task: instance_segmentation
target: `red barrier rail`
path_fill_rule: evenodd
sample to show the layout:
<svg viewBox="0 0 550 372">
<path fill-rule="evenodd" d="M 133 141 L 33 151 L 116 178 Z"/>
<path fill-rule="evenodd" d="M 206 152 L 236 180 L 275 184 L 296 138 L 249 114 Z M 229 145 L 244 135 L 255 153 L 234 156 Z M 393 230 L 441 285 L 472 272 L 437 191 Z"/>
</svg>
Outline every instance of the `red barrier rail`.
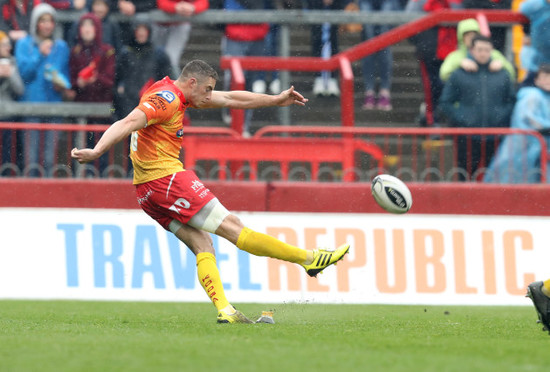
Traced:
<svg viewBox="0 0 550 372">
<path fill-rule="evenodd" d="M 540 161 L 540 183 L 547 183 L 547 170 L 549 157 L 548 148 L 545 138 L 538 131 L 507 128 L 413 128 L 349 127 L 321 127 L 267 126 L 258 130 L 252 138 L 264 138 L 271 135 L 321 137 L 362 138 L 370 143 L 379 145 L 385 155 L 385 166 L 382 170 L 386 172 L 392 167 L 394 171 L 405 168 L 405 159 L 409 163 L 412 171 L 417 172 L 421 167 L 426 170 L 434 169 L 442 174 L 450 172 L 456 167 L 458 161 L 457 144 L 459 139 L 464 137 L 468 145 L 468 151 L 479 150 L 483 158 L 488 150 L 484 142 L 493 136 L 501 136 L 518 135 L 534 137 L 539 143 L 541 148 Z M 490 158 L 482 162 L 477 178 L 470 168 L 470 161 L 465 173 L 474 181 L 481 181 L 485 169 L 489 164 Z M 483 140 L 479 149 L 473 149 L 472 138 L 480 136 Z M 446 181 L 456 181 L 456 174 Z M 501 139 L 497 137 L 496 146 L 500 143 Z M 446 159 L 449 155 L 453 159 Z M 424 158 L 420 160 L 423 152 Z M 412 180 L 418 182 L 418 178 Z M 525 154 L 516 154 L 520 156 Z"/>
<path fill-rule="evenodd" d="M 290 162 L 297 162 L 309 163 L 310 167 L 311 181 L 318 181 L 321 163 L 339 163 L 339 168 L 342 172 L 342 180 L 346 182 L 355 181 L 355 175 L 347 170 L 353 169 L 357 160 L 356 153 L 360 151 L 370 156 L 375 167 L 380 169 L 384 167 L 382 150 L 375 144 L 359 139 L 287 138 L 256 138 L 252 139 L 210 138 L 205 142 L 195 136 L 183 137 L 182 143 L 184 150 L 184 165 L 190 169 L 195 168 L 198 160 L 209 160 L 214 161 L 218 164 L 215 170 L 218 174 L 218 179 L 227 180 L 228 162 L 248 162 L 249 180 L 254 181 L 258 180 L 259 162 L 277 162 L 280 166 L 280 178 L 284 181 L 289 180 Z M 242 173 L 242 166 L 236 171 Z M 236 173 L 232 178 L 239 178 Z"/>
<path fill-rule="evenodd" d="M 339 70 L 341 77 L 340 87 L 341 91 L 341 114 L 342 126 L 354 126 L 354 110 L 353 99 L 354 95 L 353 76 L 350 64 L 410 37 L 442 24 L 456 23 L 469 18 L 477 18 L 482 14 L 489 23 L 500 23 L 504 24 L 525 23 L 529 20 L 520 13 L 504 10 L 442 10 L 437 12 L 432 12 L 421 18 L 407 24 L 396 27 L 380 35 L 341 52 L 327 59 L 314 57 L 249 57 L 229 56 L 220 58 L 220 69 L 230 69 L 232 73 L 232 79 L 239 78 L 238 83 L 234 83 L 234 87 L 244 87 L 244 75 L 243 70 L 253 70 L 274 71 L 278 70 L 299 71 L 308 71 Z M 244 117 L 241 113 L 234 109 L 232 119 L 232 128 L 241 134 Z"/>
<path fill-rule="evenodd" d="M 369 181 L 378 173 L 391 173 L 407 181 L 420 182 L 432 181 L 453 182 L 458 180 L 482 181 L 493 152 L 492 145 L 498 146 L 503 138 L 510 135 L 534 138 L 540 145 L 540 168 L 523 162 L 522 154 L 516 154 L 521 161 L 513 164 L 540 174 L 540 182 L 545 183 L 548 157 L 546 139 L 539 132 L 506 128 L 395 128 L 270 126 L 260 129 L 251 139 L 245 139 L 229 128 L 185 127 L 186 134 L 182 140 L 183 153 L 182 160 L 187 168 L 194 168 L 203 179 L 257 180 L 322 181 Z M 22 142 L 13 143 L 16 136 L 25 137 L 33 130 L 43 134 L 47 131 L 56 131 L 59 139 L 55 157 L 56 164 L 48 166 L 45 161 L 15 163 L 4 160 L 0 168 L 0 176 L 87 177 L 125 178 L 131 176 L 131 168 L 128 158 L 128 140 L 109 151 L 104 160 L 83 167 L 70 159 L 70 149 L 86 144 L 84 134 L 98 136 L 109 126 L 100 125 L 0 123 L 0 145 L 6 132 L 16 134 L 9 149 L 13 153 L 18 147 L 21 153 L 27 152 L 31 144 L 24 137 Z M 473 160 L 475 152 L 481 160 L 479 166 Z M 38 169 L 40 174 L 29 174 Z M 465 143 L 467 148 L 459 150 Z"/>
<path fill-rule="evenodd" d="M 90 177 L 131 177 L 131 167 L 129 157 L 129 139 L 112 148 L 102 159 L 96 161 L 91 165 L 80 165 L 70 159 L 70 150 L 75 147 L 81 148 L 91 144 L 85 137 L 94 137 L 96 142 L 109 125 L 92 124 L 88 125 L 76 124 L 53 124 L 9 122 L 0 122 L 0 176 L 36 176 L 45 177 L 49 176 L 60 177 L 85 176 Z M 213 137 L 222 136 L 235 139 L 242 137 L 232 129 L 216 127 L 184 127 L 185 134 L 189 136 L 206 136 Z M 45 142 L 45 133 L 54 131 L 55 135 L 53 142 L 55 158 L 55 164 L 46 166 L 44 156 L 45 146 L 50 145 Z M 40 156 L 37 163 L 33 163 L 27 156 L 30 144 L 30 131 L 39 131 L 38 143 Z M 9 150 L 7 151 L 3 148 L 5 136 L 9 136 Z M 1 158 L 9 154 L 9 162 Z"/>
</svg>

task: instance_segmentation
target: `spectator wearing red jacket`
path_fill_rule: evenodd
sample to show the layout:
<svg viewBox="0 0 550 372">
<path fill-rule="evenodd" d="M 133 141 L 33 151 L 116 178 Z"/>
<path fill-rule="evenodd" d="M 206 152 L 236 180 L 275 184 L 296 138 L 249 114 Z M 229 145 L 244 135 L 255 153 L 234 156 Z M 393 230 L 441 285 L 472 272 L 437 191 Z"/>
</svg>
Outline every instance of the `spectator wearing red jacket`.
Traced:
<svg viewBox="0 0 550 372">
<path fill-rule="evenodd" d="M 76 102 L 107 102 L 112 103 L 115 77 L 115 50 L 111 45 L 102 43 L 102 28 L 100 19 L 92 13 L 85 13 L 79 20 L 78 42 L 71 50 L 69 65 L 71 83 L 74 89 L 72 96 Z M 96 169 L 88 165 L 87 176 L 100 176 L 107 167 L 108 161 L 107 154 L 99 159 Z M 88 146 L 93 146 L 97 140 L 93 131 L 86 136 Z M 89 118 L 87 123 L 100 124 L 110 120 L 104 118 Z"/>
<path fill-rule="evenodd" d="M 80 19 L 79 24 L 78 43 L 72 48 L 69 63 L 71 83 L 75 90 L 75 95 L 74 100 L 80 102 L 112 102 L 115 73 L 115 50 L 111 45 L 102 43 L 102 29 L 101 22 L 98 17 L 91 13 L 86 13 Z"/>
<path fill-rule="evenodd" d="M 191 23 L 184 21 L 171 23 L 157 23 L 153 24 L 153 32 L 152 39 L 154 44 L 163 48 L 169 57 L 173 71 L 173 77 L 175 78 L 180 75 L 181 70 L 180 63 L 182 55 L 188 42 L 191 30 Z M 157 8 L 169 14 L 175 14 L 184 17 L 191 17 L 209 9 L 209 0 L 157 0 Z"/>
</svg>

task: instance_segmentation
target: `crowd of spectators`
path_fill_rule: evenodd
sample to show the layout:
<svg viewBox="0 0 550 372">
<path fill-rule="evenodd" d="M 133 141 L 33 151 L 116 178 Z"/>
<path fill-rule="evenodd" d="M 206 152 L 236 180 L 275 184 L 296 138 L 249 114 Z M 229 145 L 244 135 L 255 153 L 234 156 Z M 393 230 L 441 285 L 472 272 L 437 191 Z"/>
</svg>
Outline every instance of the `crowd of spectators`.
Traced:
<svg viewBox="0 0 550 372">
<path fill-rule="evenodd" d="M 123 117 L 137 105 L 141 92 L 157 80 L 165 76 L 177 78 L 191 31 L 191 23 L 184 21 L 166 23 L 154 22 L 149 18 L 149 11 L 162 9 L 165 13 L 191 17 L 213 7 L 235 11 L 250 9 L 282 9 L 296 7 L 308 9 L 341 10 L 352 4 L 360 11 L 418 11 L 431 12 L 443 9 L 477 8 L 486 9 L 510 9 L 512 1 L 434 0 L 304 0 L 298 1 L 270 0 L 42 0 L 0 0 L 0 101 L 41 102 L 104 102 L 113 104 L 113 120 Z M 515 65 L 504 56 L 505 28 L 490 28 L 491 52 L 486 62 L 480 62 L 471 44 L 483 32 L 475 18 L 459 22 L 458 27 L 440 26 L 411 38 L 417 49 L 417 57 L 427 78 L 430 104 L 434 109 L 431 125 L 468 126 L 509 126 L 517 83 L 532 87 L 540 65 L 550 63 L 548 55 L 550 35 L 550 0 L 524 0 L 520 10 L 529 18 L 531 27 L 527 26 L 523 56 L 528 74 L 524 82 L 517 82 Z M 26 176 L 47 176 L 52 174 L 58 138 L 55 131 L 31 131 L 24 135 L 14 136 L 12 131 L 2 131 L 2 162 L 18 165 L 35 164 L 37 169 L 26 169 Z M 277 54 L 277 24 L 225 24 L 223 28 L 221 53 L 225 55 L 260 56 Z M 364 59 L 361 64 L 364 86 L 363 110 L 392 111 L 391 91 L 393 60 L 391 48 L 386 48 Z M 327 23 L 311 26 L 311 55 L 326 58 L 338 52 L 338 25 Z M 277 74 L 273 72 L 269 86 L 265 72 L 251 72 L 246 75 L 247 89 L 257 92 L 278 93 L 281 89 Z M 311 88 L 314 96 L 336 96 L 340 95 L 337 78 L 329 70 L 313 78 Z M 2 121 L 53 123 L 67 122 L 67 118 L 50 117 L 1 117 Z M 387 31 L 392 27 L 363 24 L 361 39 L 367 40 Z M 62 24 L 57 21 L 57 13 L 76 9 L 81 15 L 72 22 Z M 499 94 L 487 96 L 487 100 L 471 98 L 473 87 L 483 93 L 484 88 L 499 89 Z M 487 166 L 495 149 L 484 151 L 485 159 L 474 159 L 483 166 Z M 489 113 L 486 120 L 471 113 L 486 113 L 485 107 L 498 108 L 498 115 Z M 245 135 L 250 134 L 251 111 L 245 115 Z M 89 117 L 87 123 L 105 123 L 109 119 Z M 116 21 L 115 13 L 130 16 L 131 21 Z M 96 140 L 91 132 L 85 137 L 90 147 Z M 223 88 L 229 88 L 229 72 L 225 73 Z M 471 173 L 478 165 L 460 164 Z M 98 166 L 100 172 L 106 168 L 107 160 L 101 160 Z M 459 144 L 459 152 L 467 151 Z"/>
</svg>

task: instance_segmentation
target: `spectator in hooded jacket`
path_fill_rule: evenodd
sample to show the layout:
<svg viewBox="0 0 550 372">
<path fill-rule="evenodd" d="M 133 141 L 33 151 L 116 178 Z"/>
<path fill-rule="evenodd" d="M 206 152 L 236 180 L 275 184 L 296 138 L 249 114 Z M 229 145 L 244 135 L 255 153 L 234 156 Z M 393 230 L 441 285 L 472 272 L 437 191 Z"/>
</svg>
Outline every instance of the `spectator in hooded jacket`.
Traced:
<svg viewBox="0 0 550 372">
<path fill-rule="evenodd" d="M 102 27 L 100 19 L 92 13 L 88 13 L 81 16 L 79 23 L 79 28 L 78 43 L 72 48 L 70 58 L 70 78 L 75 92 L 74 101 L 81 102 L 112 102 L 113 98 L 113 90 L 115 74 L 115 50 L 111 45 L 102 43 Z"/>
<path fill-rule="evenodd" d="M 112 7 L 113 11 L 115 8 L 121 14 L 132 18 L 138 14 L 142 13 L 146 13 L 157 9 L 157 0 L 113 0 L 116 6 Z M 131 22 L 124 20 L 119 20 L 119 24 L 122 33 L 121 37 L 123 41 L 123 45 L 127 45 L 133 37 L 133 33 L 132 26 Z"/>
<path fill-rule="evenodd" d="M 102 39 L 103 43 L 114 46 L 116 53 L 120 50 L 123 44 L 123 38 L 119 24 L 116 20 L 111 17 L 111 8 L 110 1 L 106 0 L 92 0 L 90 7 L 90 12 L 97 16 L 101 20 L 102 26 Z M 71 48 L 78 42 L 78 29 L 79 21 L 73 23 L 67 35 L 66 40 L 69 44 Z"/>
<path fill-rule="evenodd" d="M 445 85 L 440 101 L 440 107 L 452 127 L 460 127 L 473 128 L 508 127 L 515 98 L 515 87 L 507 70 L 490 71 L 489 66 L 491 61 L 492 43 L 489 38 L 479 35 L 472 40 L 469 56 L 478 66 L 477 71 L 467 71 L 461 68 L 456 70 Z M 483 166 L 487 166 L 495 150 L 495 139 L 490 136 L 482 138 L 478 136 L 459 136 L 458 141 L 457 155 L 459 176 L 461 180 L 467 179 L 472 175 L 477 178 L 476 171 Z"/>
<path fill-rule="evenodd" d="M 526 0 L 521 4 L 519 9 L 521 13 L 525 15 L 530 20 L 529 30 L 529 34 L 525 36 L 522 51 L 524 57 L 525 66 L 528 70 L 527 75 L 522 83 L 522 86 L 534 86 L 534 78 L 537 73 L 539 66 L 543 64 L 550 64 L 550 0 Z M 525 53 L 528 49 L 531 53 Z"/>
<path fill-rule="evenodd" d="M 512 6 L 512 0 L 462 0 L 463 5 L 465 9 L 478 9 L 499 10 L 510 10 Z M 506 38 L 507 26 L 490 26 L 491 38 L 493 42 L 494 49 L 503 52 L 505 51 L 506 42 Z"/>
<path fill-rule="evenodd" d="M 19 73 L 15 59 L 11 53 L 12 48 L 10 40 L 6 32 L 0 31 L 0 105 L 6 105 L 13 101 L 23 94 L 24 88 L 23 82 Z M 4 130 L 0 132 L 2 150 L 0 162 L 2 165 L 9 163 L 8 167 L 13 169 L 8 173 L 13 174 L 16 164 L 20 167 L 23 165 L 15 159 L 21 156 L 21 150 L 17 151 L 17 145 L 14 146 L 15 132 L 11 130 Z M 0 121 L 13 121 L 12 117 L 5 117 L 0 115 Z M 3 166 L 0 176 L 6 175 Z"/>
<path fill-rule="evenodd" d="M 146 15 L 140 14 L 133 22 L 134 37 L 128 45 L 124 46 L 117 57 L 116 78 L 116 114 L 117 118 L 122 118 L 128 115 L 139 103 L 141 95 L 154 82 L 170 75 L 172 71 L 170 61 L 165 52 L 159 47 L 152 44 L 151 39 L 151 23 Z"/>
<path fill-rule="evenodd" d="M 115 75 L 115 50 L 111 45 L 102 43 L 102 28 L 100 19 L 92 13 L 88 13 L 81 16 L 79 23 L 79 28 L 78 43 L 71 49 L 70 64 L 70 76 L 73 87 L 73 99 L 77 102 L 113 102 L 113 91 Z M 98 173 L 101 174 L 107 166 L 107 154 L 99 159 L 98 168 Z M 91 132 L 87 135 L 87 146 L 95 145 L 96 140 L 95 133 Z M 104 123 L 108 118 L 88 118 L 88 123 Z"/>
<path fill-rule="evenodd" d="M 440 77 L 443 82 L 447 81 L 452 73 L 459 68 L 469 71 L 475 71 L 478 65 L 472 59 L 468 58 L 468 50 L 474 37 L 480 34 L 480 26 L 476 19 L 467 19 L 458 23 L 457 28 L 457 34 L 458 48 L 447 56 L 441 66 L 439 73 Z M 515 81 L 516 76 L 514 67 L 499 50 L 493 49 L 491 56 L 491 61 L 489 67 L 490 71 L 497 71 L 503 68 L 509 73 L 512 81 Z"/>
<path fill-rule="evenodd" d="M 39 4 L 33 10 L 31 17 L 31 23 L 28 36 L 18 41 L 15 48 L 15 56 L 18 68 L 25 85 L 25 90 L 19 101 L 26 102 L 40 102 L 57 103 L 62 101 L 65 93 L 70 87 L 68 76 L 69 49 L 65 41 L 53 37 L 56 24 L 55 20 L 56 12 L 54 8 L 47 4 Z M 50 176 L 52 172 L 58 134 L 54 131 L 46 131 L 40 132 L 32 129 L 28 134 L 28 140 L 25 144 L 26 163 L 27 167 L 23 174 L 34 177 L 39 175 Z M 28 117 L 23 120 L 28 122 L 51 123 L 63 122 L 61 118 L 49 117 Z"/>
<path fill-rule="evenodd" d="M 541 144 L 538 139 L 533 136 L 521 135 L 508 135 L 500 145 L 484 179 L 485 182 L 508 183 L 538 183 L 541 178 L 540 160 L 541 156 Z M 511 128 L 549 132 L 550 128 L 550 65 L 543 65 L 539 67 L 534 81 L 535 85 L 521 88 L 518 92 L 517 99 L 511 119 Z M 546 144 L 550 147 L 550 137 L 546 135 Z M 547 169 L 547 183 L 550 183 L 550 173 Z"/>
</svg>

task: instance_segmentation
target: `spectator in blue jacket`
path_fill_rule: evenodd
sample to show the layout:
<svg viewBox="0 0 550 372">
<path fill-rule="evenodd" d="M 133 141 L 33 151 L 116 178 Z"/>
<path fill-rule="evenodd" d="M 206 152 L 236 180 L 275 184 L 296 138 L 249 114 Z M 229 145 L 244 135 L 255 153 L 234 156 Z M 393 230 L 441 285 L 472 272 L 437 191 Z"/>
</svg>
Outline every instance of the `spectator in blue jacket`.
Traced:
<svg viewBox="0 0 550 372">
<path fill-rule="evenodd" d="M 536 183 L 540 181 L 541 171 L 540 167 L 541 149 L 541 144 L 536 137 L 527 135 L 508 135 L 500 146 L 484 178 L 484 182 L 507 183 Z M 550 65 L 544 63 L 538 70 L 534 81 L 535 87 L 524 87 L 519 90 L 511 121 L 511 128 L 541 131 L 550 131 Z M 546 136 L 546 144 L 550 149 L 550 136 Z M 547 182 L 550 182 L 550 175 L 547 168 Z"/>
<path fill-rule="evenodd" d="M 68 64 L 69 58 L 69 49 L 65 41 L 53 38 L 54 31 L 56 26 L 55 20 L 56 12 L 53 7 L 47 4 L 39 4 L 33 9 L 29 35 L 22 39 L 16 44 L 15 55 L 18 67 L 26 89 L 19 100 L 25 102 L 61 102 L 66 89 L 70 89 Z M 43 137 L 39 131 L 33 131 L 29 132 L 28 142 L 25 147 L 27 169 L 23 172 L 29 176 L 49 176 L 52 172 L 57 137 L 55 131 L 44 131 Z M 44 117 L 27 117 L 24 121 L 29 122 L 51 123 L 60 122 L 60 118 Z M 41 137 L 45 138 L 43 143 Z M 43 153 L 43 162 L 41 159 Z"/>
<path fill-rule="evenodd" d="M 513 109 L 515 98 L 515 87 L 507 70 L 490 71 L 489 66 L 491 61 L 492 43 L 490 39 L 484 36 L 478 35 L 472 41 L 468 56 L 477 63 L 478 67 L 477 71 L 466 71 L 461 68 L 454 71 L 444 87 L 439 104 L 441 111 L 447 118 L 451 127 L 477 128 L 509 127 L 511 113 Z M 495 151 L 495 138 L 490 136 L 485 137 L 475 136 L 459 136 L 458 140 L 457 157 L 459 178 L 462 180 L 467 179 L 472 175 L 475 180 L 477 176 L 476 171 L 482 167 L 487 166 Z"/>
<path fill-rule="evenodd" d="M 542 64 L 550 64 L 550 0 L 526 0 L 521 4 L 519 9 L 521 13 L 525 15 L 530 20 L 529 30 L 529 34 L 525 36 L 522 52 L 523 58 L 522 63 L 528 70 L 527 76 L 522 83 L 522 86 L 532 86 L 534 77 L 537 73 L 538 67 Z"/>
</svg>

